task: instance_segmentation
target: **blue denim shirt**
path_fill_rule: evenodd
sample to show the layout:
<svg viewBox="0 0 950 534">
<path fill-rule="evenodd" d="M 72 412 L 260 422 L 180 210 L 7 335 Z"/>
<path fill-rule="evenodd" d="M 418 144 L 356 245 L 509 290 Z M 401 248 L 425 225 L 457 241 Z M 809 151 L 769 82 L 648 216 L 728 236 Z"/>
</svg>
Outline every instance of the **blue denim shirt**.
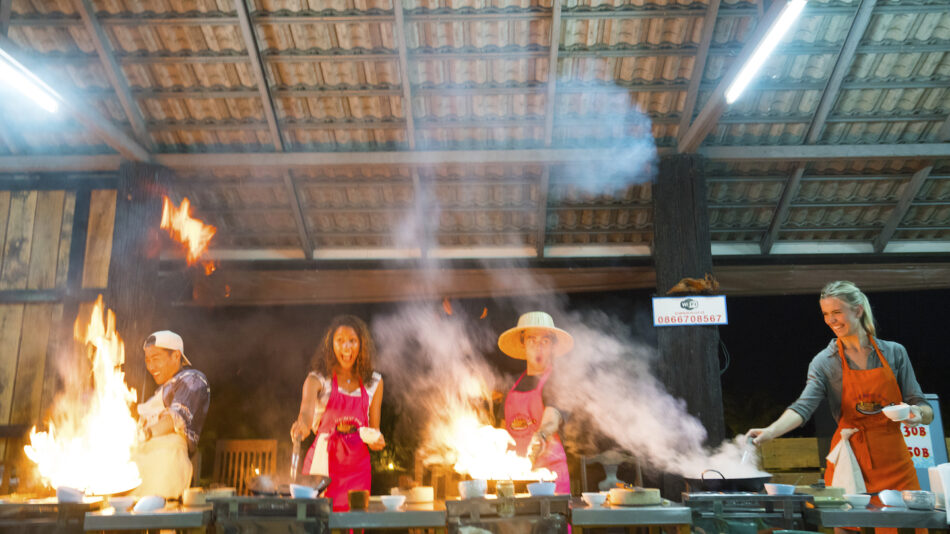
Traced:
<svg viewBox="0 0 950 534">
<path fill-rule="evenodd" d="M 206 376 L 201 372 L 189 366 L 183 366 L 177 373 L 162 386 L 162 396 L 164 404 L 174 423 L 176 431 L 181 433 L 186 437 L 190 454 L 195 451 L 207 414 L 210 402 L 210 388 Z"/>
</svg>

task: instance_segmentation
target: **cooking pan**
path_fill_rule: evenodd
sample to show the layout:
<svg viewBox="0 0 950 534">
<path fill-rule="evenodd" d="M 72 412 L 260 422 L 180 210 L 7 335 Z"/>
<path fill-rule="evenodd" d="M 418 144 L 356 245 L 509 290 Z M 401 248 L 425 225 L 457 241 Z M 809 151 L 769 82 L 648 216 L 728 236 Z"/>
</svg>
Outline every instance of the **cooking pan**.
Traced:
<svg viewBox="0 0 950 534">
<path fill-rule="evenodd" d="M 762 491 L 764 484 L 772 478 L 772 475 L 763 472 L 762 476 L 737 478 L 731 477 L 725 477 L 720 471 L 709 469 L 702 472 L 699 478 L 685 478 L 688 485 L 689 491 L 694 492 L 700 491 L 721 492 L 758 492 Z"/>
</svg>

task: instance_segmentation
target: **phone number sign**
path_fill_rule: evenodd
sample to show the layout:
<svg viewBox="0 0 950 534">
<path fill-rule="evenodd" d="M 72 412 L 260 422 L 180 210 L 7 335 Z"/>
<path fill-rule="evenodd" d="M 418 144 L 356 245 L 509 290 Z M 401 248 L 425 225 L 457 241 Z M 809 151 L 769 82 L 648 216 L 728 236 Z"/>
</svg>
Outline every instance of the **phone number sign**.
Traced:
<svg viewBox="0 0 950 534">
<path fill-rule="evenodd" d="M 908 426 L 901 423 L 901 431 L 906 445 L 911 455 L 915 468 L 927 468 L 936 466 L 933 452 L 934 448 L 929 425 Z M 940 439 L 944 439 L 941 435 Z"/>
<path fill-rule="evenodd" d="M 653 308 L 654 326 L 685 326 L 708 325 L 723 325 L 728 324 L 725 295 L 715 296 L 658 297 L 652 299 Z"/>
</svg>

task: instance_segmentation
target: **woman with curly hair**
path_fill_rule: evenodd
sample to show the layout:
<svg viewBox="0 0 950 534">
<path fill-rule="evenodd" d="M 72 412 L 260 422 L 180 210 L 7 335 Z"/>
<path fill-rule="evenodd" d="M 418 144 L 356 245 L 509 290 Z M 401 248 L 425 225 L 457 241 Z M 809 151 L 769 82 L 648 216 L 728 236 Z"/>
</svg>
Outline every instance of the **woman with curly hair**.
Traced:
<svg viewBox="0 0 950 534">
<path fill-rule="evenodd" d="M 365 322 L 355 316 L 343 315 L 334 318 L 311 361 L 311 370 L 304 383 L 299 414 L 291 429 L 293 439 L 302 440 L 313 431 L 317 436 L 306 456 L 303 466 L 303 474 L 330 476 L 331 482 L 324 495 L 333 500 L 334 510 L 348 510 L 347 496 L 350 490 L 370 490 L 371 480 L 370 456 L 367 447 L 377 450 L 385 448 L 385 440 L 378 431 L 384 383 L 379 373 L 373 370 L 375 347 Z"/>
</svg>

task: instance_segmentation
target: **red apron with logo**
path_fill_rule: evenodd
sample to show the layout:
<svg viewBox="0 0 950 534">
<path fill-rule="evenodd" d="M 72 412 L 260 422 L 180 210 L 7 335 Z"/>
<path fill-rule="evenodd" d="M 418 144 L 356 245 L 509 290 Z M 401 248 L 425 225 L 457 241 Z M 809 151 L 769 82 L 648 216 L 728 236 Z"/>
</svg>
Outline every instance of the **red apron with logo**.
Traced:
<svg viewBox="0 0 950 534">
<path fill-rule="evenodd" d="M 920 488 L 914 465 L 900 430 L 900 423 L 888 419 L 880 410 L 889 404 L 902 402 L 902 395 L 894 373 L 872 337 L 871 342 L 883 366 L 874 369 L 854 370 L 848 366 L 841 341 L 837 345 L 842 364 L 842 394 L 841 417 L 831 443 L 832 450 L 839 443 L 841 430 L 847 428 L 860 429 L 849 440 L 862 473 L 868 493 L 876 493 L 884 489 L 907 490 L 916 490 Z M 833 478 L 834 464 L 828 462 L 824 481 L 830 485 Z M 878 497 L 874 495 L 873 502 L 880 504 Z"/>
<path fill-rule="evenodd" d="M 347 493 L 351 490 L 371 490 L 371 468 L 370 455 L 367 447 L 360 438 L 359 428 L 368 424 L 369 395 L 360 379 L 360 397 L 346 395 L 339 391 L 335 372 L 332 378 L 331 392 L 316 434 L 328 434 L 328 468 L 331 481 L 324 495 L 333 500 L 333 511 L 345 511 L 349 509 Z M 303 472 L 308 473 L 313 460 L 314 448 L 319 440 L 315 440 L 304 462 Z"/>
<path fill-rule="evenodd" d="M 532 436 L 539 430 L 544 408 L 542 398 L 542 390 L 550 374 L 549 372 L 542 375 L 536 388 L 527 392 L 515 391 L 518 385 L 525 376 L 524 372 L 508 392 L 505 403 L 505 427 L 515 441 L 517 454 L 527 456 Z M 555 492 L 561 494 L 570 494 L 570 482 L 566 455 L 557 433 L 549 436 L 545 447 L 535 462 L 534 468 L 547 468 L 557 475 Z"/>
</svg>

